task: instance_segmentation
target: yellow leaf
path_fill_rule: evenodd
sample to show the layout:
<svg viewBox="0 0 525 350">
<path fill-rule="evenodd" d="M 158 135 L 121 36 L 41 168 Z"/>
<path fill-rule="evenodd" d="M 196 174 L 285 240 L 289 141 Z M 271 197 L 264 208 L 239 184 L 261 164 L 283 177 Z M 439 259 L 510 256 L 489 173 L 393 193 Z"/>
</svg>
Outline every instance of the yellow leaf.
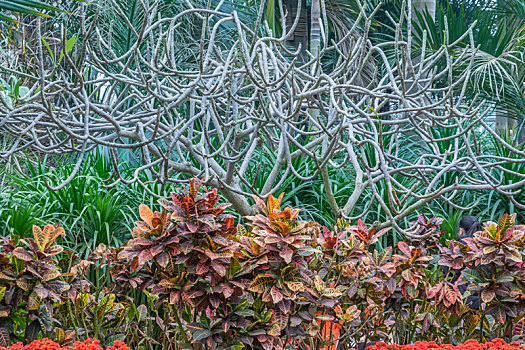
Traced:
<svg viewBox="0 0 525 350">
<path fill-rule="evenodd" d="M 57 327 L 55 330 L 57 341 L 60 345 L 61 344 L 64 342 L 65 338 L 65 333 L 62 329 Z"/>
</svg>

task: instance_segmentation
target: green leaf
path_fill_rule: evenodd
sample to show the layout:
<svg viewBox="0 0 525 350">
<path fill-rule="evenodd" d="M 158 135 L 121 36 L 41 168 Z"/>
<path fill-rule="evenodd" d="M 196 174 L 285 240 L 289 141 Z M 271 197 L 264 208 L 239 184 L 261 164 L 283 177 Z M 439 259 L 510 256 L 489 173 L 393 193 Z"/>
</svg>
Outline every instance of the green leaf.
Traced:
<svg viewBox="0 0 525 350">
<path fill-rule="evenodd" d="M 236 315 L 246 317 L 254 316 L 255 314 L 253 310 L 247 309 L 243 309 L 245 310 L 239 310 L 234 312 Z"/>
<path fill-rule="evenodd" d="M 53 62 L 55 62 L 54 54 L 53 53 L 50 47 L 46 41 L 42 36 L 41 39 L 48 51 L 51 57 Z"/>
<path fill-rule="evenodd" d="M 188 329 L 189 328 L 192 335 L 193 342 L 197 342 L 204 339 L 208 338 L 211 334 L 210 330 L 204 328 L 198 324 L 192 324 L 188 325 Z"/>
<path fill-rule="evenodd" d="M 65 47 L 65 52 L 68 53 L 71 51 L 76 41 L 76 35 L 67 40 Z M 59 63 L 60 63 L 64 56 L 64 50 L 62 50 L 59 59 Z"/>
<path fill-rule="evenodd" d="M 309 256 L 314 254 L 321 253 L 321 251 L 312 247 L 308 246 L 303 246 L 305 247 L 302 247 L 297 250 L 297 254 L 301 255 L 302 256 Z"/>
<path fill-rule="evenodd" d="M 484 281 L 483 275 L 482 275 L 478 272 L 476 270 L 470 269 L 466 269 L 461 272 L 465 280 L 472 283 L 480 283 Z"/>
<path fill-rule="evenodd" d="M 10 0 L 9 2 L 13 3 L 17 3 L 21 5 L 26 6 L 32 7 L 36 9 L 42 10 L 46 10 L 63 12 L 65 12 L 54 6 L 48 4 L 44 2 L 33 0 Z"/>
<path fill-rule="evenodd" d="M 496 282 L 501 283 L 509 282 L 513 282 L 514 281 L 514 277 L 509 275 L 503 275 L 498 277 L 497 276 Z"/>
<path fill-rule="evenodd" d="M 114 334 L 116 335 L 109 336 L 106 340 L 105 342 L 107 346 L 114 346 L 115 341 L 124 341 L 125 339 L 125 335 L 123 334 Z"/>
<path fill-rule="evenodd" d="M 49 17 L 49 16 L 35 10 L 30 7 L 22 5 L 19 4 L 12 0 L 8 1 L 4 1 L 0 2 L 0 9 L 6 10 L 12 12 L 18 12 L 26 14 L 32 14 L 38 16 L 40 16 Z"/>
</svg>

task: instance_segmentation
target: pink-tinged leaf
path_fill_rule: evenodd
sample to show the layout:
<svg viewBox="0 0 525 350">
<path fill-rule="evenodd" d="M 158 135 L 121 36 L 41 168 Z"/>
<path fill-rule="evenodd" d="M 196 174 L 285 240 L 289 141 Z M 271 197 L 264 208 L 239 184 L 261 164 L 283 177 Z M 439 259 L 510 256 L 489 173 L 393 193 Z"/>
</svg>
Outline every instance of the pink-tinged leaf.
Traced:
<svg viewBox="0 0 525 350">
<path fill-rule="evenodd" d="M 293 250 L 287 245 L 280 251 L 279 256 L 283 258 L 286 264 L 290 264 L 292 260 L 293 254 Z"/>
<path fill-rule="evenodd" d="M 209 270 L 209 262 L 207 261 L 205 262 L 199 263 L 196 267 L 196 274 L 200 276 L 206 274 Z"/>
<path fill-rule="evenodd" d="M 46 270 L 42 275 L 42 280 L 45 282 L 47 282 L 55 279 L 61 276 L 61 274 L 59 270 L 51 269 L 50 270 Z"/>
<path fill-rule="evenodd" d="M 357 226 L 358 230 L 359 230 L 363 231 L 368 232 L 368 229 L 365 223 L 360 219 L 359 218 Z"/>
<path fill-rule="evenodd" d="M 162 267 L 164 268 L 168 265 L 169 261 L 169 254 L 166 252 L 162 252 L 162 253 L 158 255 L 155 257 L 155 261 Z"/>
<path fill-rule="evenodd" d="M 443 282 L 440 282 L 440 283 L 436 285 L 429 289 L 428 293 L 427 294 L 427 298 L 430 299 L 434 298 L 437 294 L 442 288 L 443 284 Z"/>
<path fill-rule="evenodd" d="M 177 207 L 173 202 L 166 198 L 159 198 L 157 202 L 164 208 L 169 211 L 172 212 L 176 210 L 177 208 Z"/>
<path fill-rule="evenodd" d="M 210 226 L 213 229 L 220 227 L 215 221 L 215 219 L 213 215 L 204 215 L 199 217 L 198 221 L 203 224 Z"/>
<path fill-rule="evenodd" d="M 6 348 L 9 346 L 10 342 L 10 337 L 8 328 L 2 327 L 0 329 L 0 346 L 4 348 Z"/>
<path fill-rule="evenodd" d="M 278 303 L 277 304 L 277 305 L 282 312 L 286 314 L 289 314 L 291 307 L 291 300 L 287 299 L 284 299 Z"/>
<path fill-rule="evenodd" d="M 24 248 L 20 247 L 16 247 L 12 252 L 14 256 L 21 260 L 29 262 L 34 260 L 33 259 L 32 257 Z"/>
<path fill-rule="evenodd" d="M 132 245 L 147 246 L 148 246 L 153 244 L 153 241 L 149 239 L 143 238 L 135 238 L 137 239 L 133 239 L 131 242 Z"/>
<path fill-rule="evenodd" d="M 132 233 L 132 237 L 133 239 L 137 239 L 142 238 L 140 239 L 146 238 L 146 235 L 144 229 L 141 228 L 136 226 L 136 227 L 133 228 Z"/>
<path fill-rule="evenodd" d="M 270 291 L 271 296 L 274 303 L 276 304 L 283 300 L 284 297 L 280 290 L 275 286 L 273 286 Z"/>
<path fill-rule="evenodd" d="M 32 264 L 27 264 L 26 269 L 26 271 L 30 272 L 32 274 L 36 277 L 42 279 L 42 276 L 30 265 Z"/>
<path fill-rule="evenodd" d="M 198 225 L 192 222 L 186 221 L 185 224 L 188 230 L 192 233 L 196 233 L 199 227 Z"/>
<path fill-rule="evenodd" d="M 117 256 L 119 260 L 128 260 L 136 256 L 137 254 L 136 252 L 128 248 L 126 248 L 117 254 L 119 255 Z"/>
<path fill-rule="evenodd" d="M 266 214 L 268 214 L 267 210 L 266 205 L 263 200 L 259 197 L 255 195 L 252 195 L 252 197 L 256 203 L 256 204 L 260 211 Z"/>
<path fill-rule="evenodd" d="M 233 295 L 234 291 L 234 289 L 227 285 L 224 285 L 224 289 L 223 289 L 222 293 L 226 299 Z"/>
<path fill-rule="evenodd" d="M 484 289 L 481 294 L 481 298 L 484 303 L 488 303 L 492 301 L 494 299 L 495 295 L 495 293 L 493 289 L 489 288 L 490 289 Z"/>
<path fill-rule="evenodd" d="M 49 293 L 50 292 L 46 289 L 41 287 L 36 287 L 34 290 L 34 291 L 39 298 L 44 299 L 48 297 Z"/>
<path fill-rule="evenodd" d="M 399 242 L 398 243 L 398 248 L 401 252 L 407 256 L 411 256 L 410 248 L 405 242 L 401 241 Z"/>
<path fill-rule="evenodd" d="M 267 289 L 262 295 L 261 300 L 264 302 L 272 302 L 272 298 L 271 293 L 270 294 L 271 289 Z"/>
<path fill-rule="evenodd" d="M 158 244 L 153 246 L 149 249 L 152 255 L 155 256 L 159 254 L 163 251 L 165 250 L 165 248 L 162 244 Z"/>
<path fill-rule="evenodd" d="M 180 300 L 180 292 L 178 291 L 173 291 L 175 292 L 171 292 L 170 295 L 169 303 L 173 305 L 178 303 Z"/>
<path fill-rule="evenodd" d="M 143 249 L 138 256 L 138 264 L 141 265 L 142 265 L 153 258 L 153 256 L 150 251 L 149 249 Z"/>
<path fill-rule="evenodd" d="M 224 277 L 225 276 L 227 271 L 226 269 L 220 262 L 216 261 L 212 261 L 211 264 L 212 268 L 222 277 Z"/>
</svg>

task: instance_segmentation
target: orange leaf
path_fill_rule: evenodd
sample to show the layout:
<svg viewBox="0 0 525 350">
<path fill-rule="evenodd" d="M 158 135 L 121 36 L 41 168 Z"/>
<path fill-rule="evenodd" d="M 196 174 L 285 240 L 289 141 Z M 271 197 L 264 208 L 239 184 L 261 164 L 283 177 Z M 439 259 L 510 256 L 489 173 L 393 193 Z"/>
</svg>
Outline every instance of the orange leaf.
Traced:
<svg viewBox="0 0 525 350">
<path fill-rule="evenodd" d="M 144 204 L 140 204 L 139 207 L 139 215 L 142 220 L 143 220 L 152 228 L 154 227 L 152 222 L 154 215 L 152 211 L 148 206 Z"/>
</svg>

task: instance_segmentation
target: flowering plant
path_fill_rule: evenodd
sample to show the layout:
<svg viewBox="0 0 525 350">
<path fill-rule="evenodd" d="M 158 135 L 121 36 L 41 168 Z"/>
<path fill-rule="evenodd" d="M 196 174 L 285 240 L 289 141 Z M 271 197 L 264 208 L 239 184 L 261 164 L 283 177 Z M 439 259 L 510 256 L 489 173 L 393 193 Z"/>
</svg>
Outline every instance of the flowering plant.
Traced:
<svg viewBox="0 0 525 350">
<path fill-rule="evenodd" d="M 465 343 L 457 345 L 445 344 L 438 344 L 433 341 L 418 341 L 413 344 L 403 345 L 392 344 L 388 345 L 382 342 L 378 343 L 367 348 L 367 350 L 436 350 L 440 349 L 451 350 L 490 350 L 494 349 L 501 350 L 521 350 L 525 349 L 525 345 L 518 343 L 520 342 L 515 341 L 508 343 L 501 339 L 497 338 L 489 342 L 480 343 L 475 339 L 468 339 Z"/>
<path fill-rule="evenodd" d="M 20 342 L 15 344 L 8 347 L 0 347 L 0 350 L 104 350 L 104 348 L 100 346 L 100 342 L 98 340 L 90 338 L 83 342 L 77 341 L 72 344 L 74 345 L 61 347 L 58 343 L 56 343 L 49 339 L 45 338 L 41 340 L 36 340 L 25 346 Z M 120 341 L 115 341 L 114 346 L 110 346 L 105 349 L 107 350 L 131 350 L 124 342 Z"/>
</svg>

